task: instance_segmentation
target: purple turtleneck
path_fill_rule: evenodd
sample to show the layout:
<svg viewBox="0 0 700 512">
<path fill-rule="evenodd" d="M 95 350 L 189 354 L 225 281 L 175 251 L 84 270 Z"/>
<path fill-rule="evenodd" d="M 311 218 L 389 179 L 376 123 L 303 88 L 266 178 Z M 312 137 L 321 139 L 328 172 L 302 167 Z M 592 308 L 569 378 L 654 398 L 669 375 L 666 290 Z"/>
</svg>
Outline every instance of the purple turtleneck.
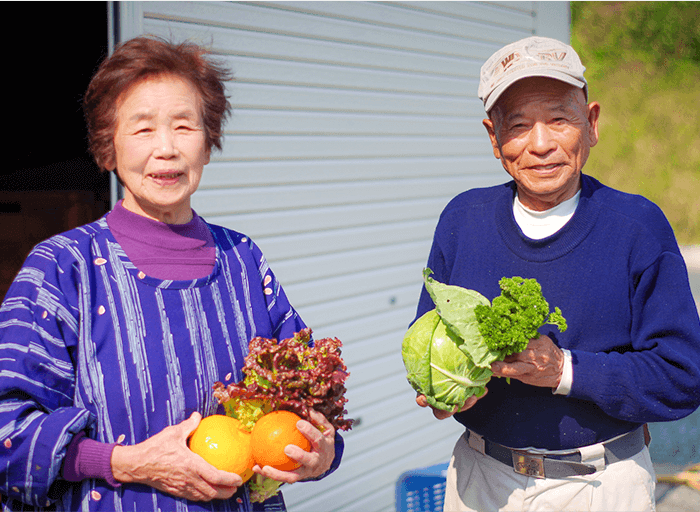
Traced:
<svg viewBox="0 0 700 512">
<path fill-rule="evenodd" d="M 211 232 L 205 222 L 193 211 L 193 217 L 190 222 L 180 225 L 167 224 L 141 216 L 126 209 L 120 200 L 106 218 L 107 223 L 114 237 L 133 264 L 147 275 L 161 280 L 192 280 L 210 275 L 215 266 L 216 248 Z M 62 469 L 62 475 L 65 480 L 76 482 L 88 478 L 97 478 L 105 480 L 114 487 L 121 485 L 114 479 L 111 468 L 111 456 L 116 443 L 109 444 L 96 441 L 87 437 L 83 431 L 76 435 L 68 446 Z"/>
<path fill-rule="evenodd" d="M 121 200 L 108 215 L 106 219 L 109 227 L 115 238 L 133 264 L 147 275 L 161 280 L 189 280 L 208 276 L 213 271 L 216 252 L 214 241 L 208 226 L 193 210 L 193 219 L 185 224 L 166 224 L 140 215 L 123 208 Z"/>
</svg>

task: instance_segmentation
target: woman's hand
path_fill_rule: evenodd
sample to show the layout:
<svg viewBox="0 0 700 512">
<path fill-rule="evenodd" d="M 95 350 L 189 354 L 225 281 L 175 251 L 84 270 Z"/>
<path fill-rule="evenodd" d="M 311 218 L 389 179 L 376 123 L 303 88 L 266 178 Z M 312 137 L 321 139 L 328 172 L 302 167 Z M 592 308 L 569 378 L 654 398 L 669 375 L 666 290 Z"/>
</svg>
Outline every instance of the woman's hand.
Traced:
<svg viewBox="0 0 700 512">
<path fill-rule="evenodd" d="M 148 485 L 171 495 L 195 501 L 209 501 L 215 499 L 229 499 L 243 483 L 239 475 L 217 469 L 189 449 L 187 445 L 187 438 L 196 428 L 201 420 L 201 415 L 195 412 L 186 420 L 177 425 L 168 427 L 142 443 L 128 446 L 115 446 L 111 460 L 113 475 L 117 481 L 139 483 Z"/>
<path fill-rule="evenodd" d="M 320 412 L 312 410 L 310 412 L 312 423 L 304 420 L 297 421 L 297 428 L 311 442 L 311 451 L 308 452 L 297 446 L 289 444 L 285 448 L 285 454 L 302 464 L 298 469 L 291 471 L 281 471 L 269 466 L 261 467 L 257 465 L 253 468 L 254 472 L 284 483 L 294 483 L 305 479 L 317 477 L 329 470 L 335 456 L 335 429 Z M 316 427 L 321 427 L 322 431 Z"/>
<path fill-rule="evenodd" d="M 421 407 L 431 407 L 433 414 L 437 419 L 442 420 L 450 417 L 459 412 L 465 411 L 474 406 L 478 400 L 484 397 L 488 391 L 487 387 L 483 394 L 479 397 L 473 395 L 467 399 L 461 408 L 457 409 L 457 407 L 452 411 L 446 411 L 432 407 L 428 402 L 425 396 L 426 395 L 418 394 L 416 398 L 416 403 Z"/>
</svg>

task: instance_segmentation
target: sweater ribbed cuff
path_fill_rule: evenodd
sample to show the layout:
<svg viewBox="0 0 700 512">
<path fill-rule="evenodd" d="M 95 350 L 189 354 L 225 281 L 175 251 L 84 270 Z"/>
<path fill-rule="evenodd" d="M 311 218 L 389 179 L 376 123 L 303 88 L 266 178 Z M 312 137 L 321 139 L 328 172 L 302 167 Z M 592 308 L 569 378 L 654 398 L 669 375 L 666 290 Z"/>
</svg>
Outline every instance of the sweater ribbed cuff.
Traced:
<svg viewBox="0 0 700 512">
<path fill-rule="evenodd" d="M 102 443 L 86 437 L 85 432 L 76 434 L 67 449 L 61 474 L 66 481 L 77 482 L 87 478 L 93 478 L 105 480 L 111 486 L 117 489 L 121 484 L 114 478 L 111 467 L 111 458 L 112 452 L 117 443 Z"/>
</svg>

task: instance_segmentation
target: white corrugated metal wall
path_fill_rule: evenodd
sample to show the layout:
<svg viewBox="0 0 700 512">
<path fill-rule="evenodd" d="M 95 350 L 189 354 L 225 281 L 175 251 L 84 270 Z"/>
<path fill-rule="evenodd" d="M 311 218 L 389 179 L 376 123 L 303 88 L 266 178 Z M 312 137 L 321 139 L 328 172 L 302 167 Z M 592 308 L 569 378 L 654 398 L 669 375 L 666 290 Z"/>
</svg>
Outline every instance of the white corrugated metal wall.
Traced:
<svg viewBox="0 0 700 512">
<path fill-rule="evenodd" d="M 260 245 L 291 300 L 317 337 L 334 336 L 344 341 L 344 357 L 352 375 L 348 382 L 349 416 L 359 420 L 356 427 L 346 435 L 346 452 L 341 469 L 322 482 L 292 485 L 284 491 L 290 510 L 301 512 L 394 510 L 394 483 L 404 470 L 447 460 L 461 429 L 455 421 L 438 422 L 416 405 L 400 359 L 400 342 L 414 313 L 435 223 L 443 206 L 461 190 L 503 181 L 507 177 L 492 155 L 482 124 L 483 108 L 476 95 L 480 65 L 499 46 L 534 33 L 569 39 L 568 2 L 403 2 L 381 3 L 349 2 L 136 2 L 119 4 L 120 40 L 140 34 L 155 34 L 176 40 L 189 39 L 207 45 L 233 70 L 236 80 L 228 89 L 235 114 L 227 126 L 224 151 L 213 155 L 192 205 L 207 220 L 248 234 Z"/>
</svg>

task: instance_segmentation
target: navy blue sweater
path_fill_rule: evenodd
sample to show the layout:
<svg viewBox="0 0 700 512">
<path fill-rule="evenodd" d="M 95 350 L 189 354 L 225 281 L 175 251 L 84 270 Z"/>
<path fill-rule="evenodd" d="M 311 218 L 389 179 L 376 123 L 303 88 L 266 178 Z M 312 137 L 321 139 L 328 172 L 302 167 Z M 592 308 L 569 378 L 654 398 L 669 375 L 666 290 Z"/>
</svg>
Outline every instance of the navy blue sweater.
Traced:
<svg viewBox="0 0 700 512">
<path fill-rule="evenodd" d="M 512 379 L 509 385 L 505 379 L 493 378 L 488 385 L 489 393 L 472 408 L 454 417 L 462 424 L 489 439 L 513 447 L 532 446 L 549 449 L 564 449 L 592 444 L 633 429 L 646 422 L 675 420 L 692 413 L 700 403 L 700 321 L 690 290 L 687 271 L 670 226 L 660 209 L 644 198 L 616 191 L 584 174 L 579 205 L 572 219 L 557 233 L 540 241 L 526 238 L 513 218 L 514 183 L 464 192 L 452 200 L 441 214 L 427 265 L 438 281 L 477 290 L 491 300 L 500 293 L 498 282 L 501 277 L 519 276 L 538 280 L 551 307 L 559 306 L 569 325 L 564 334 L 552 326 L 543 326 L 540 332 L 551 337 L 558 346 L 571 350 L 573 363 L 573 384 L 569 396 L 554 395 L 551 389 L 531 386 Z M 423 288 L 416 318 L 435 307 Z"/>
</svg>

